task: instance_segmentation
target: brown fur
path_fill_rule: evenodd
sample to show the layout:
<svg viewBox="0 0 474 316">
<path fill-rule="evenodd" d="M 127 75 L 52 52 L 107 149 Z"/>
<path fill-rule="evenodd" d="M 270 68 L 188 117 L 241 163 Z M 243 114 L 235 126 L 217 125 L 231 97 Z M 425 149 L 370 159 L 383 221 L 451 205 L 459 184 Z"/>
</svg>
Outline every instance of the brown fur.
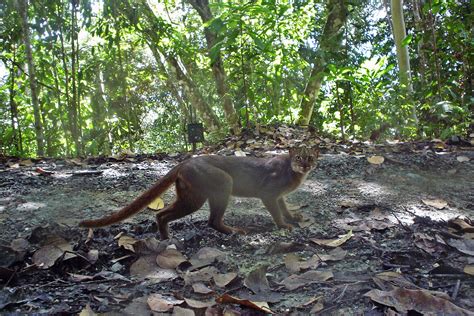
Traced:
<svg viewBox="0 0 474 316">
<path fill-rule="evenodd" d="M 318 154 L 317 150 L 308 149 L 304 148 L 290 149 L 289 155 L 283 155 L 272 158 L 232 157 L 214 156 L 215 155 L 195 157 L 180 163 L 148 190 L 138 197 L 130 204 L 119 211 L 101 219 L 82 221 L 79 225 L 83 227 L 101 227 L 115 223 L 131 216 L 144 208 L 174 183 L 176 187 L 177 198 L 172 204 L 157 213 L 156 217 L 161 238 L 165 239 L 169 238 L 168 223 L 197 211 L 208 199 L 210 208 L 209 226 L 223 233 L 245 233 L 244 229 L 231 227 L 224 224 L 223 217 L 231 195 L 245 197 L 256 197 L 261 199 L 278 227 L 291 229 L 293 227 L 285 220 L 292 221 L 296 219 L 287 209 L 284 199 L 286 195 L 299 187 L 315 164 Z"/>
</svg>

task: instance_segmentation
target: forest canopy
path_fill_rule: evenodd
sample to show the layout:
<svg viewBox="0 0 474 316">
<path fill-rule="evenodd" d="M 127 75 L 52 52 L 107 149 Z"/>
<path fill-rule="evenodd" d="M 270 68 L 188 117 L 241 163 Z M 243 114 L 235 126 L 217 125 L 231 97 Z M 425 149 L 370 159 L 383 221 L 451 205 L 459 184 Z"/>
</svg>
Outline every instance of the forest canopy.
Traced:
<svg viewBox="0 0 474 316">
<path fill-rule="evenodd" d="M 203 123 L 207 139 L 213 141 L 229 133 L 238 133 L 243 129 L 278 123 L 310 126 L 320 134 L 331 135 L 343 140 L 385 137 L 403 139 L 446 137 L 466 134 L 473 129 L 473 11 L 469 0 L 341 0 L 245 1 L 223 0 L 33 0 L 4 0 L 0 5 L 0 155 L 25 156 L 67 156 L 108 155 L 125 150 L 135 152 L 180 151 L 186 148 L 186 124 L 198 122 Z"/>
</svg>

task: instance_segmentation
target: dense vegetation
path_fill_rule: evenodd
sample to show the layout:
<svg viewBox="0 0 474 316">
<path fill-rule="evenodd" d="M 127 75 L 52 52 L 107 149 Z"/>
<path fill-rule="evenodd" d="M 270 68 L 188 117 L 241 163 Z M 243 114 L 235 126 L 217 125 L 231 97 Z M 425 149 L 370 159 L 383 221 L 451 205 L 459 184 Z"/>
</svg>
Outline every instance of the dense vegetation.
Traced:
<svg viewBox="0 0 474 316">
<path fill-rule="evenodd" d="M 312 126 L 319 132 L 345 139 L 351 138 L 366 139 L 371 135 L 402 138 L 444 137 L 469 132 L 473 116 L 473 13 L 469 0 L 377 0 L 295 0 L 291 1 L 259 0 L 240 1 L 234 0 L 71 0 L 5 0 L 0 3 L 0 154 L 21 156 L 106 155 L 123 150 L 146 152 L 184 149 L 186 124 L 197 121 L 204 123 L 208 139 L 217 139 L 225 134 L 276 122 Z"/>
</svg>

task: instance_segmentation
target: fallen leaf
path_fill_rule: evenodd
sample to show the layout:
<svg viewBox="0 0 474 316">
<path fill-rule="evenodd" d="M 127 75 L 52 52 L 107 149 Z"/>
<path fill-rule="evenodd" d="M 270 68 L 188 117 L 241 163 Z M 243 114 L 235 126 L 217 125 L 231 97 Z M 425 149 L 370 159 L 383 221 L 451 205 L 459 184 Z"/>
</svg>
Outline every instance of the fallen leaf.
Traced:
<svg viewBox="0 0 474 316">
<path fill-rule="evenodd" d="M 184 308 L 178 306 L 174 306 L 172 315 L 175 316 L 194 316 L 195 314 L 195 312 L 194 311 L 190 309 Z"/>
<path fill-rule="evenodd" d="M 205 247 L 200 249 L 193 255 L 189 261 L 190 261 L 194 266 L 193 261 L 199 261 L 204 260 L 213 262 L 215 260 L 223 259 L 227 256 L 225 252 L 221 251 L 218 249 L 210 247 Z"/>
<path fill-rule="evenodd" d="M 445 208 L 448 204 L 445 200 L 441 199 L 422 199 L 422 201 L 425 205 L 434 207 L 437 209 L 441 209 Z"/>
<path fill-rule="evenodd" d="M 441 298 L 433 295 L 427 291 L 423 290 L 417 290 L 398 288 L 396 288 L 390 291 L 383 291 L 375 289 L 368 292 L 363 295 L 370 298 L 374 301 L 381 304 L 395 308 L 399 312 L 405 314 L 412 310 L 422 314 L 437 315 L 474 315 L 474 313 L 470 312 L 455 305 L 447 299 Z"/>
<path fill-rule="evenodd" d="M 218 287 L 223 288 L 229 284 L 231 282 L 237 277 L 237 273 L 233 272 L 229 272 L 231 273 L 220 274 L 220 273 L 214 275 L 213 278 L 214 282 Z"/>
<path fill-rule="evenodd" d="M 333 278 L 333 273 L 330 271 L 317 271 L 311 270 L 299 275 L 295 274 L 291 275 L 283 280 L 281 283 L 283 285 L 289 290 L 294 290 L 303 286 L 309 285 L 314 283 L 318 283 L 326 281 L 329 279 Z"/>
<path fill-rule="evenodd" d="M 147 300 L 148 305 L 152 311 L 159 312 L 166 312 L 170 310 L 176 305 L 178 305 L 184 303 L 184 300 L 179 300 L 173 297 L 168 296 L 164 296 L 160 294 L 154 293 L 156 294 L 150 294 Z"/>
<path fill-rule="evenodd" d="M 29 250 L 30 246 L 30 244 L 26 239 L 22 238 L 18 238 L 11 241 L 13 242 L 10 243 L 10 247 L 15 251 L 21 254 L 24 253 L 25 253 Z"/>
<path fill-rule="evenodd" d="M 258 268 L 250 272 L 244 280 L 244 285 L 256 294 L 269 292 L 270 288 L 266 275 L 268 265 L 263 265 Z"/>
<path fill-rule="evenodd" d="M 99 257 L 99 251 L 96 249 L 93 249 L 89 250 L 86 256 L 89 261 L 89 263 L 93 264 L 96 263 Z"/>
<path fill-rule="evenodd" d="M 473 233 L 474 231 L 474 226 L 473 226 L 468 223 L 467 224 L 467 219 L 457 218 L 453 218 L 455 219 L 450 219 L 448 222 L 448 226 L 451 227 L 455 228 L 458 231 L 468 233 Z"/>
<path fill-rule="evenodd" d="M 217 273 L 218 275 L 218 269 L 214 267 L 205 267 L 196 271 L 186 271 L 183 277 L 185 284 L 190 285 L 197 282 L 209 282 Z"/>
<path fill-rule="evenodd" d="M 47 269 L 53 266 L 59 258 L 64 257 L 63 259 L 66 260 L 77 256 L 72 253 L 73 248 L 66 240 L 59 236 L 53 235 L 48 235 L 44 242 L 45 245 L 36 251 L 33 255 L 32 259 L 35 264 L 41 269 Z"/>
<path fill-rule="evenodd" d="M 32 163 L 31 159 L 22 159 L 22 161 L 21 159 L 19 163 L 20 165 L 21 166 L 31 166 L 33 165 L 33 161 Z"/>
<path fill-rule="evenodd" d="M 164 201 L 159 197 L 158 197 L 148 205 L 148 209 L 149 208 L 156 211 L 164 208 Z"/>
<path fill-rule="evenodd" d="M 189 298 L 184 298 L 185 302 L 191 307 L 193 308 L 200 309 L 210 307 L 215 305 L 217 303 L 213 300 L 207 301 L 201 301 Z"/>
<path fill-rule="evenodd" d="M 97 315 L 91 308 L 89 304 L 87 304 L 81 311 L 79 314 L 79 316 L 92 316 Z"/>
<path fill-rule="evenodd" d="M 177 271 L 170 269 L 163 269 L 159 267 L 156 263 L 156 257 L 152 255 L 148 256 L 141 257 L 130 266 L 130 275 L 140 279 L 149 279 L 156 283 L 172 280 L 178 277 Z"/>
<path fill-rule="evenodd" d="M 320 259 L 315 255 L 310 258 L 306 260 L 302 260 L 300 257 L 293 253 L 289 253 L 291 254 L 286 255 L 284 260 L 285 264 L 285 266 L 290 272 L 294 273 L 299 272 L 302 270 L 312 269 L 316 269 L 319 265 L 320 261 Z"/>
<path fill-rule="evenodd" d="M 318 252 L 317 258 L 318 256 L 321 261 L 339 261 L 343 259 L 344 259 L 347 254 L 347 251 L 339 247 L 338 247 L 336 248 L 335 248 L 326 254 L 319 254 Z"/>
<path fill-rule="evenodd" d="M 313 306 L 310 311 L 310 314 L 315 314 L 323 310 L 324 309 L 324 305 L 323 302 L 324 302 L 323 298 L 320 298 Z"/>
<path fill-rule="evenodd" d="M 275 242 L 275 243 L 271 245 L 265 250 L 265 254 L 276 254 L 294 252 L 300 251 L 305 249 L 306 247 L 307 246 L 301 243 L 291 242 Z"/>
<path fill-rule="evenodd" d="M 214 291 L 208 287 L 203 283 L 201 282 L 197 282 L 199 283 L 194 283 L 192 286 L 195 293 L 203 294 L 207 294 L 215 292 Z"/>
<path fill-rule="evenodd" d="M 470 275 L 474 275 L 474 265 L 466 265 L 463 270 L 464 272 L 465 273 Z"/>
<path fill-rule="evenodd" d="M 235 156 L 240 157 L 245 157 L 246 155 L 246 153 L 240 150 L 237 150 L 234 152 Z"/>
<path fill-rule="evenodd" d="M 130 236 L 124 235 L 123 235 L 119 237 L 118 242 L 118 246 L 121 247 L 122 247 L 130 251 L 135 252 L 134 246 L 133 245 L 139 241 Z"/>
<path fill-rule="evenodd" d="M 464 240 L 456 239 L 449 239 L 445 242 L 450 246 L 455 248 L 459 251 L 465 254 L 467 254 L 471 256 L 474 256 L 474 240 L 470 239 L 462 239 Z"/>
<path fill-rule="evenodd" d="M 158 254 L 162 252 L 169 246 L 172 241 L 168 240 L 162 241 L 159 240 L 154 237 L 149 237 L 151 238 L 141 239 L 136 241 L 133 245 L 136 254 L 143 255 Z"/>
<path fill-rule="evenodd" d="M 352 230 L 350 230 L 347 234 L 339 236 L 339 238 L 335 239 L 319 239 L 315 238 L 309 239 L 313 242 L 319 245 L 331 247 L 335 248 L 340 246 L 350 239 L 353 235 Z"/>
<path fill-rule="evenodd" d="M 384 162 L 384 158 L 383 156 L 379 156 L 375 155 L 370 157 L 369 158 L 368 156 L 367 161 L 372 164 L 379 165 L 383 163 Z"/>
<path fill-rule="evenodd" d="M 456 157 L 457 161 L 460 162 L 466 162 L 470 161 L 470 158 L 466 156 L 460 156 Z"/>
<path fill-rule="evenodd" d="M 215 302 L 222 304 L 238 304 L 242 306 L 244 306 L 266 313 L 274 314 L 270 309 L 267 302 L 258 302 L 252 301 L 245 299 L 241 299 L 237 297 L 232 296 L 228 294 L 223 294 L 223 295 L 217 298 Z"/>
<path fill-rule="evenodd" d="M 174 269 L 180 264 L 183 262 L 187 261 L 186 257 L 177 250 L 175 249 L 167 249 L 157 255 L 156 260 L 157 264 L 162 268 L 169 269 Z"/>
</svg>

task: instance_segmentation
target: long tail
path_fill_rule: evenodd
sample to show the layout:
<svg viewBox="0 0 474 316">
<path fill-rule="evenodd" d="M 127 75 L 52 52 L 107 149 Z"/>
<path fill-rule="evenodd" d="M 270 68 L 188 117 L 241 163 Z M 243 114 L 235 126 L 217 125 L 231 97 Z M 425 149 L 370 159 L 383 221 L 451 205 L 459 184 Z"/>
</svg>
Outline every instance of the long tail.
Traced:
<svg viewBox="0 0 474 316">
<path fill-rule="evenodd" d="M 86 220 L 79 223 L 79 227 L 85 227 L 90 228 L 107 226 L 121 221 L 137 213 L 143 209 L 164 192 L 177 180 L 179 168 L 179 164 L 157 182 L 149 189 L 138 197 L 130 204 L 118 211 L 102 218 L 94 220 Z"/>
</svg>

